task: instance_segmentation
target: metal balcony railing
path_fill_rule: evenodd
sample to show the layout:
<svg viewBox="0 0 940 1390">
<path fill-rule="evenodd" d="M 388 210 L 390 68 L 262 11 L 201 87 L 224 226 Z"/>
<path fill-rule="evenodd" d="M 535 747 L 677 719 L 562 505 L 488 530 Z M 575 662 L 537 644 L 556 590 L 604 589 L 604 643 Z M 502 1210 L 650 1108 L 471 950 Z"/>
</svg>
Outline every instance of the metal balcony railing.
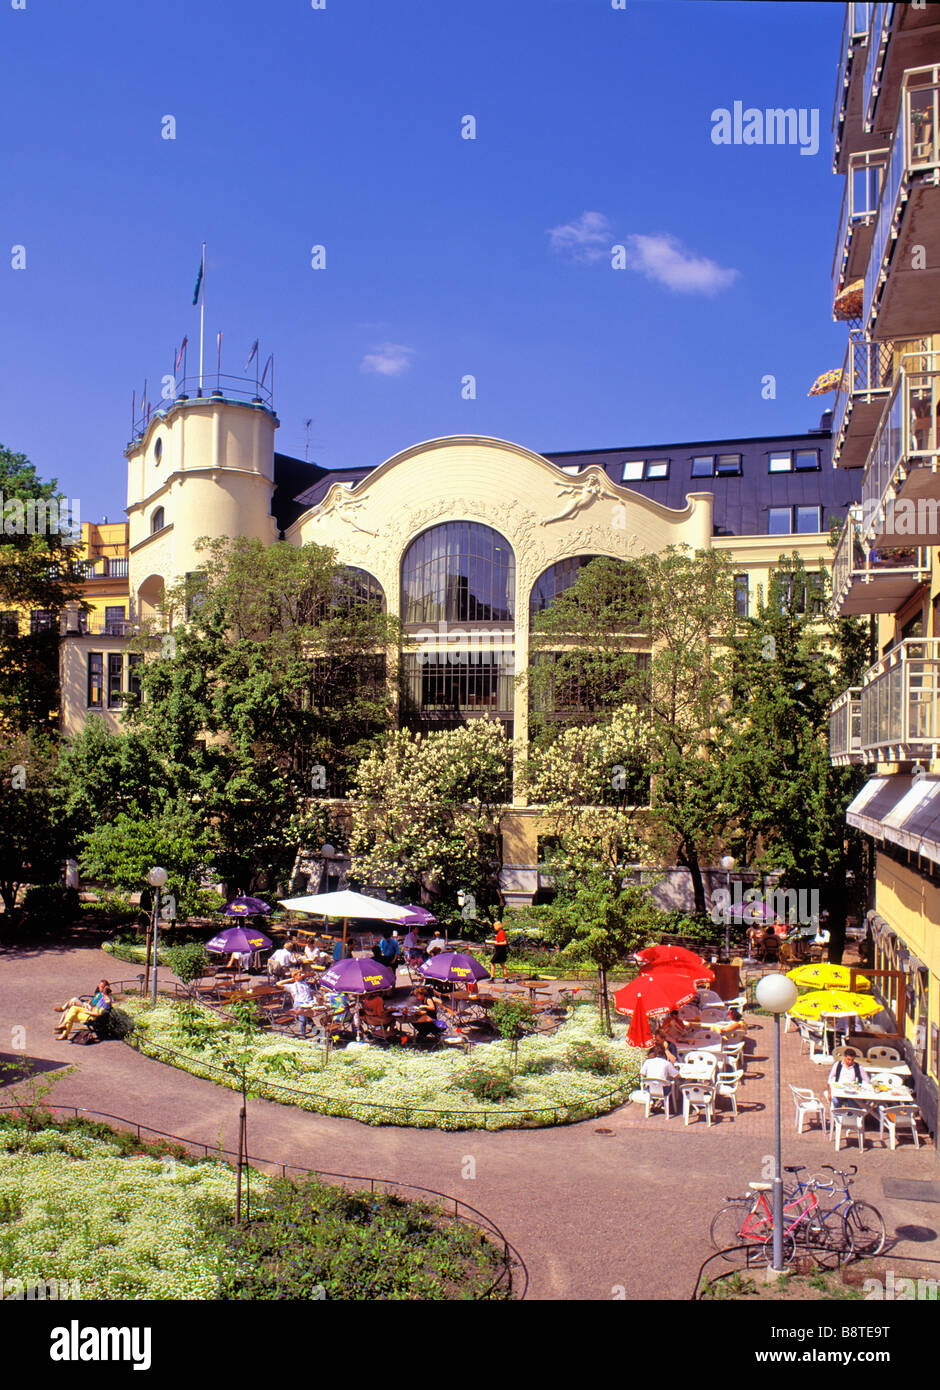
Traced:
<svg viewBox="0 0 940 1390">
<path fill-rule="evenodd" d="M 833 417 L 833 464 L 837 465 L 847 429 L 851 420 L 853 405 L 859 400 L 870 402 L 888 397 L 892 384 L 892 344 L 869 342 L 859 328 L 850 332 L 850 337 L 843 366 L 841 384 L 836 396 Z"/>
<path fill-rule="evenodd" d="M 833 561 L 832 608 L 835 617 L 862 613 L 893 612 L 902 601 L 930 576 L 928 555 L 924 547 L 903 545 L 876 549 L 865 543 L 862 533 L 862 508 L 856 504 L 850 511 L 842 530 Z"/>
<path fill-rule="evenodd" d="M 861 752 L 880 761 L 905 761 L 935 756 L 940 743 L 940 638 L 902 640 L 864 675 L 861 690 Z"/>
<path fill-rule="evenodd" d="M 273 411 L 273 368 L 269 384 L 261 384 L 258 379 L 205 371 L 201 387 L 198 375 L 172 379 L 167 389 L 168 394 L 157 401 L 144 404 L 139 414 L 135 415 L 132 426 L 132 442 L 135 442 L 145 434 L 154 418 L 164 416 L 175 404 L 188 401 L 209 401 L 216 400 L 261 406 Z"/>
<path fill-rule="evenodd" d="M 124 639 L 136 635 L 138 629 L 136 623 L 128 619 L 108 619 L 99 614 L 85 614 L 70 612 L 62 615 L 60 629 L 62 636 L 104 636 Z"/>
<path fill-rule="evenodd" d="M 864 761 L 861 746 L 861 687 L 852 687 L 839 696 L 830 708 L 829 736 L 831 762 L 835 765 L 843 765 Z"/>
<path fill-rule="evenodd" d="M 872 7 L 872 3 L 847 3 L 843 28 L 835 104 L 832 123 L 834 146 L 834 162 L 837 166 L 848 105 L 854 65 L 861 57 L 861 53 L 867 40 Z"/>
<path fill-rule="evenodd" d="M 872 130 L 872 121 L 893 17 L 894 5 L 890 3 L 879 3 L 872 6 L 867 39 L 868 45 L 862 95 L 862 114 L 866 134 Z"/>
<path fill-rule="evenodd" d="M 886 259 L 891 252 L 896 219 L 907 197 L 910 183 L 915 175 L 925 175 L 937 183 L 940 172 L 940 63 L 907 71 L 903 79 L 900 109 L 882 185 L 864 286 L 862 324 L 870 332 L 872 315 L 887 275 Z"/>
<path fill-rule="evenodd" d="M 832 269 L 832 293 L 834 299 L 850 280 L 858 277 L 846 273 L 850 265 L 853 240 L 861 230 L 872 226 L 877 215 L 882 183 L 890 151 L 885 148 L 850 154 Z"/>
<path fill-rule="evenodd" d="M 920 509 L 921 516 L 910 517 L 908 506 L 901 511 L 899 505 L 904 499 L 904 483 L 913 474 L 924 470 L 937 479 L 938 455 L 938 412 L 940 408 L 940 352 L 916 352 L 902 355 L 900 368 L 878 425 L 866 465 L 862 490 L 864 534 L 869 541 L 889 534 L 914 541 L 915 536 L 936 544 L 940 541 L 940 478 L 936 489 L 920 486 L 910 505 Z"/>
<path fill-rule="evenodd" d="M 80 562 L 81 576 L 84 580 L 124 578 L 128 578 L 128 559 L 107 557 Z"/>
</svg>

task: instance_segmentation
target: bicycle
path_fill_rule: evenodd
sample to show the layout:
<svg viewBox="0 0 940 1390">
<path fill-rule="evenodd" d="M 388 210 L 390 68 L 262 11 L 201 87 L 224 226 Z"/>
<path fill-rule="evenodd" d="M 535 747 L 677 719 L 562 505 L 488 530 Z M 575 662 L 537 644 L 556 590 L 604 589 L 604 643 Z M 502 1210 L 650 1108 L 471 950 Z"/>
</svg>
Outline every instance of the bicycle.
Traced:
<svg viewBox="0 0 940 1390">
<path fill-rule="evenodd" d="M 830 1163 L 823 1166 L 833 1174 L 832 1183 L 825 1183 L 819 1178 L 814 1180 L 815 1191 L 836 1193 L 836 1178 L 841 1178 L 843 1195 L 835 1205 L 825 1209 L 830 1215 L 839 1215 L 842 1221 L 846 1239 L 851 1254 L 857 1257 L 878 1255 L 883 1251 L 887 1236 L 885 1221 L 879 1210 L 870 1203 L 856 1200 L 849 1192 L 851 1182 L 858 1170 L 856 1165 L 852 1165 L 850 1170 L 836 1170 Z M 797 1189 L 801 1190 L 805 1185 L 796 1177 Z M 797 1172 L 800 1168 L 787 1170 Z"/>
<path fill-rule="evenodd" d="M 836 1268 L 846 1245 L 841 1222 L 837 1224 L 819 1204 L 812 1181 L 784 1193 L 782 1247 L 784 1264 L 790 1264 L 799 1244 L 805 1246 L 822 1268 Z M 770 1182 L 748 1183 L 752 1195 L 728 1199 L 728 1204 L 717 1212 L 710 1225 L 710 1237 L 715 1248 L 731 1263 L 736 1248 L 760 1245 L 762 1256 L 769 1264 L 773 1256 L 774 1221 L 772 1208 L 767 1195 L 773 1189 Z"/>
</svg>

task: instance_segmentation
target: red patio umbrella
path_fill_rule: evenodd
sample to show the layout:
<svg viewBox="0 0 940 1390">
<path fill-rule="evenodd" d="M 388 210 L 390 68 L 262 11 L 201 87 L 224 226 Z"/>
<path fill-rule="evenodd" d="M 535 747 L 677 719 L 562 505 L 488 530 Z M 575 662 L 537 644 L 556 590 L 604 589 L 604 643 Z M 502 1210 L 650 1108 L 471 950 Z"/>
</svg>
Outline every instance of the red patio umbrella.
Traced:
<svg viewBox="0 0 940 1390">
<path fill-rule="evenodd" d="M 663 965 L 678 965 L 705 966 L 705 961 L 701 956 L 686 948 L 678 946 L 662 944 L 656 944 L 635 953 L 637 959 L 646 966 Z"/>
<path fill-rule="evenodd" d="M 653 1034 L 649 1024 L 641 992 L 637 996 L 627 1037 L 627 1042 L 635 1048 L 647 1048 L 651 1046 L 653 1041 Z"/>
<path fill-rule="evenodd" d="M 644 973 L 615 993 L 614 1002 L 616 1011 L 621 1014 L 632 1013 L 641 997 L 646 1014 L 650 1016 L 662 1016 L 692 1000 L 696 992 L 694 984 L 690 977 L 663 968 Z"/>
<path fill-rule="evenodd" d="M 704 964 L 697 966 L 684 963 L 664 963 L 647 966 L 647 973 L 655 974 L 662 970 L 668 970 L 677 974 L 686 976 L 696 984 L 700 985 L 713 983 L 715 976 L 710 967 Z"/>
</svg>

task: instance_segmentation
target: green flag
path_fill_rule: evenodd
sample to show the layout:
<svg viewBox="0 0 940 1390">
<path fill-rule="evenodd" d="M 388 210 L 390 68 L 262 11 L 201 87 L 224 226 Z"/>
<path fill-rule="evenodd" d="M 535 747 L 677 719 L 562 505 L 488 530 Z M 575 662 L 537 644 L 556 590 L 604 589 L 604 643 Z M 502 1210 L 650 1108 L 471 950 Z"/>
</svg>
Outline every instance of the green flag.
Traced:
<svg viewBox="0 0 940 1390">
<path fill-rule="evenodd" d="M 194 291 L 193 305 L 195 306 L 198 302 L 203 278 L 204 262 L 201 260 Z"/>
</svg>

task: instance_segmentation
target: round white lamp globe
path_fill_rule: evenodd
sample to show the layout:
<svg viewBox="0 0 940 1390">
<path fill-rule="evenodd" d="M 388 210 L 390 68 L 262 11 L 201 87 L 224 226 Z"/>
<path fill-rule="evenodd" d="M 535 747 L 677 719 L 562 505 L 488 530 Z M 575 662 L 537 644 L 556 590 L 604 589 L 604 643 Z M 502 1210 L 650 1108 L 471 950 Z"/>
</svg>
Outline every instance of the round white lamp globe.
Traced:
<svg viewBox="0 0 940 1390">
<path fill-rule="evenodd" d="M 775 1015 L 788 1011 L 797 1000 L 799 991 L 795 983 L 784 974 L 772 973 L 762 977 L 756 988 L 756 997 L 759 1005 Z"/>
<path fill-rule="evenodd" d="M 735 860 L 731 855 L 725 855 L 720 862 L 720 866 L 725 872 L 729 872 L 734 868 Z"/>
<path fill-rule="evenodd" d="M 150 886 L 157 888 L 161 888 L 166 884 L 168 877 L 167 871 L 162 867 L 157 866 L 151 869 L 147 875 L 147 880 Z"/>
<path fill-rule="evenodd" d="M 325 843 L 321 848 L 320 855 L 324 858 L 330 858 L 335 857 L 336 853 L 335 849 L 330 843 Z"/>
</svg>

